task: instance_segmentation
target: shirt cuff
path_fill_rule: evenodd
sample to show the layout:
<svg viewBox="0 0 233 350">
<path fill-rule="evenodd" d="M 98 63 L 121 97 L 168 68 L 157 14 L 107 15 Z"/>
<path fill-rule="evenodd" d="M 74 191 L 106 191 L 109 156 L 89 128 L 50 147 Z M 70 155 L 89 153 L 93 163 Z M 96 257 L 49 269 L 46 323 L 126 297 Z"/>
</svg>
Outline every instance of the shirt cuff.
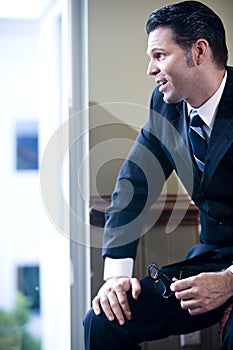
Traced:
<svg viewBox="0 0 233 350">
<path fill-rule="evenodd" d="M 233 265 L 232 265 L 228 267 L 227 270 L 229 270 L 233 275 Z"/>
<path fill-rule="evenodd" d="M 134 260 L 131 258 L 115 259 L 107 257 L 106 257 L 105 261 L 104 270 L 104 279 L 105 281 L 110 278 L 119 276 L 132 278 L 133 270 Z"/>
</svg>

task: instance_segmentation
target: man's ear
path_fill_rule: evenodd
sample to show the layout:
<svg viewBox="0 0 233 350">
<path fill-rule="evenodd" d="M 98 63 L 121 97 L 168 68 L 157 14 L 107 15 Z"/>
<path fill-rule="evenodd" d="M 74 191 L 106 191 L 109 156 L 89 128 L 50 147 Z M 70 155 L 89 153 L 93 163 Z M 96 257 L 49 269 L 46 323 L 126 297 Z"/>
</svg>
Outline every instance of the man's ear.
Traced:
<svg viewBox="0 0 233 350">
<path fill-rule="evenodd" d="M 209 44 L 207 40 L 203 39 L 198 39 L 194 44 L 194 58 L 197 65 L 199 65 L 203 63 L 207 56 L 207 55 L 209 48 Z"/>
</svg>

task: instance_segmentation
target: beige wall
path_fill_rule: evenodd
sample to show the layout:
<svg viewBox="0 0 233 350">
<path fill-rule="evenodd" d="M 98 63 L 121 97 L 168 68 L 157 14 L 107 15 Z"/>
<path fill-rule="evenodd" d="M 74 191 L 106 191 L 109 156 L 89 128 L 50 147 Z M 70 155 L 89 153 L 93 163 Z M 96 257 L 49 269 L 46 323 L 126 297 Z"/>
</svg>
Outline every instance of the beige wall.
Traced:
<svg viewBox="0 0 233 350">
<path fill-rule="evenodd" d="M 89 74 L 90 102 L 92 105 L 115 102 L 119 103 L 123 112 L 127 109 L 129 103 L 136 104 L 140 106 L 148 107 L 150 96 L 154 86 L 154 80 L 146 74 L 148 59 L 146 54 L 147 38 L 145 32 L 145 25 L 148 15 L 156 8 L 172 3 L 173 1 L 145 0 L 89 0 Z M 120 165 L 120 161 L 105 162 L 105 150 L 102 155 L 103 157 L 99 165 L 99 172 L 91 163 L 92 176 L 91 183 L 91 191 L 95 192 L 93 187 L 97 186 L 97 190 L 102 194 L 111 192 L 115 181 L 115 175 Z M 207 4 L 220 15 L 225 25 L 227 36 L 227 40 L 229 51 L 229 64 L 233 64 L 233 44 L 231 32 L 232 24 L 233 2 L 230 0 L 207 0 L 202 2 Z M 106 140 L 106 127 L 99 126 L 97 133 L 94 125 L 98 118 L 98 126 L 102 121 L 102 111 L 104 110 L 105 117 L 104 122 L 107 120 L 105 106 L 101 106 L 101 111 L 96 112 L 98 108 L 93 111 L 90 123 L 92 129 L 91 136 L 91 148 L 101 142 Z M 135 113 L 134 125 L 128 126 L 130 137 L 135 133 L 129 130 L 143 125 L 147 116 L 146 110 L 142 113 Z M 110 113 L 109 123 L 130 123 L 126 113 L 115 113 Z M 119 137 L 119 133 L 114 134 L 115 126 L 110 126 L 108 131 L 111 138 Z M 174 176 L 169 184 L 169 191 L 174 192 Z M 106 151 L 109 151 L 109 144 L 106 143 Z M 142 107 L 138 107 L 139 112 Z M 124 139 L 128 136 L 124 134 Z"/>
</svg>

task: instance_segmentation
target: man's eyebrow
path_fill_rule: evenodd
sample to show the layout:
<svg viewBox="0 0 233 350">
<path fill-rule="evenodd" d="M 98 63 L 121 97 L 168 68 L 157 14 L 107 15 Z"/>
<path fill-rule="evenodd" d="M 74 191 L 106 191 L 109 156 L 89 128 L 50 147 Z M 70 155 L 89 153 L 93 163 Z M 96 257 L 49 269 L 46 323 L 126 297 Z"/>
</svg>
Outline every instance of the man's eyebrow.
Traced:
<svg viewBox="0 0 233 350">
<path fill-rule="evenodd" d="M 159 52 L 157 51 L 164 52 L 165 52 L 165 50 L 161 48 L 157 47 L 156 47 L 154 48 L 153 48 L 149 50 L 147 50 L 148 57 L 149 56 L 151 55 L 155 52 Z"/>
</svg>

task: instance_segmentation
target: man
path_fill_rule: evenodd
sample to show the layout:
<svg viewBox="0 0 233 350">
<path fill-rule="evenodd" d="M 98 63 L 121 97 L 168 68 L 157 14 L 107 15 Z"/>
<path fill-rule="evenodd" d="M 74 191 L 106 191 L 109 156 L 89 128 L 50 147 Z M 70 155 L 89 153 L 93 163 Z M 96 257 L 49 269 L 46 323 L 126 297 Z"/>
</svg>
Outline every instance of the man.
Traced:
<svg viewBox="0 0 233 350">
<path fill-rule="evenodd" d="M 149 17 L 146 28 L 148 36 L 148 54 L 150 58 L 148 72 L 159 86 L 155 88 L 151 100 L 151 110 L 148 122 L 139 135 L 119 174 L 111 205 L 106 214 L 106 220 L 103 255 L 105 260 L 105 282 L 93 301 L 93 309 L 88 312 L 85 319 L 85 349 L 139 349 L 140 342 L 159 339 L 175 334 L 183 334 L 207 327 L 220 321 L 226 308 L 233 302 L 233 189 L 232 182 L 233 160 L 233 69 L 227 66 L 228 56 L 223 25 L 219 17 L 205 5 L 195 1 L 185 1 L 156 10 Z M 158 272 L 155 265 L 150 268 L 151 275 L 140 281 L 132 277 L 133 264 L 146 210 L 159 194 L 164 182 L 174 169 L 200 210 L 201 229 L 200 243 L 192 248 L 183 262 L 163 267 L 162 272 Z M 233 350 L 233 312 L 231 312 L 225 327 L 222 349 Z M 202 139 L 197 144 L 203 144 L 203 151 L 207 144 L 206 155 L 197 150 L 191 134 L 197 132 Z M 194 124 L 198 114 L 199 124 Z"/>
</svg>

